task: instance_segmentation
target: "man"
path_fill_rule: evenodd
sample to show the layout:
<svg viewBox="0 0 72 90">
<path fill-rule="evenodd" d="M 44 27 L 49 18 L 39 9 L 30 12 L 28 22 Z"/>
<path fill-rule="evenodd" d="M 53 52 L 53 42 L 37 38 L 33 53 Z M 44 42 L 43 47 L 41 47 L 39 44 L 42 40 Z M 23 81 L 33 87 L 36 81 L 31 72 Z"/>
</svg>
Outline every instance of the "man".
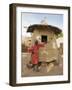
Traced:
<svg viewBox="0 0 72 90">
<path fill-rule="evenodd" d="M 38 43 L 38 41 L 36 40 L 34 45 L 30 48 L 28 48 L 28 52 L 32 53 L 31 54 L 32 61 L 30 62 L 32 63 L 31 67 L 33 67 L 33 71 L 38 71 L 39 58 L 39 49 L 40 47 L 44 47 L 45 43 Z"/>
</svg>

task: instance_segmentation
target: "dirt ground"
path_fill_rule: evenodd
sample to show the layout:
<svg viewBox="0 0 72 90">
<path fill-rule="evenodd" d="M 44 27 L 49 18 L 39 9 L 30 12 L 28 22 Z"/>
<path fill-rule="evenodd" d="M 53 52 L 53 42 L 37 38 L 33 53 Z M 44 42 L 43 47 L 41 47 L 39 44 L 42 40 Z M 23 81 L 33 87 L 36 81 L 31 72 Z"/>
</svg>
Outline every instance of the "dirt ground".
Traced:
<svg viewBox="0 0 72 90">
<path fill-rule="evenodd" d="M 43 64 L 41 66 L 39 71 L 38 72 L 34 71 L 32 70 L 34 69 L 31 69 L 27 68 L 27 63 L 28 63 L 30 58 L 28 59 L 22 52 L 22 57 L 21 61 L 22 59 L 21 63 L 21 67 L 22 65 L 21 70 L 21 75 L 22 77 L 26 77 L 30 76 L 28 77 L 33 76 L 49 76 L 53 75 L 51 76 L 56 75 L 63 75 L 63 59 L 60 55 L 59 60 L 59 64 L 56 65 L 52 64 L 47 65 Z M 29 56 L 28 55 L 28 57 L 29 57 Z"/>
</svg>

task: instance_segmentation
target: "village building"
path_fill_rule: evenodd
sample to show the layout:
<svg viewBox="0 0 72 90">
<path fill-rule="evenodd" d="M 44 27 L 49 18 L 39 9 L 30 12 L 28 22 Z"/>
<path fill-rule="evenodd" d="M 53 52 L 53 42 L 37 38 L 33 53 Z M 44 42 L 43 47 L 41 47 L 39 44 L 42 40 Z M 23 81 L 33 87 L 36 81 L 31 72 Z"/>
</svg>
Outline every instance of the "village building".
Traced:
<svg viewBox="0 0 72 90">
<path fill-rule="evenodd" d="M 27 52 L 28 50 L 26 49 L 32 46 L 32 37 L 22 37 L 22 52 Z"/>
<path fill-rule="evenodd" d="M 25 46 L 30 47 L 32 44 L 32 37 L 24 37 L 22 44 L 25 44 Z"/>
<path fill-rule="evenodd" d="M 57 39 L 57 35 L 61 33 L 63 31 L 57 27 L 50 25 L 49 26 L 46 22 L 45 25 L 43 21 L 42 24 L 35 24 L 31 25 L 28 27 L 27 32 L 33 33 L 32 34 L 32 43 L 33 45 L 36 39 L 37 39 L 41 42 L 46 42 L 47 44 L 46 43 L 45 47 L 40 48 L 39 53 L 39 59 L 40 61 L 44 61 L 44 60 L 48 62 L 49 62 L 53 60 L 58 60 L 58 48 L 56 40 Z"/>
</svg>

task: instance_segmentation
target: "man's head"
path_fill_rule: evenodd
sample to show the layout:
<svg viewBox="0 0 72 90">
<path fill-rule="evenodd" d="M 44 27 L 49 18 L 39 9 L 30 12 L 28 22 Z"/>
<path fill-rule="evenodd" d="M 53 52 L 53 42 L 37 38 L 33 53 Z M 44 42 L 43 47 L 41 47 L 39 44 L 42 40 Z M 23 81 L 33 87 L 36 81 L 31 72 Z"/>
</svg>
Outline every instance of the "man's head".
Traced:
<svg viewBox="0 0 72 90">
<path fill-rule="evenodd" d="M 38 41 L 36 39 L 35 44 L 36 45 L 38 45 Z"/>
</svg>

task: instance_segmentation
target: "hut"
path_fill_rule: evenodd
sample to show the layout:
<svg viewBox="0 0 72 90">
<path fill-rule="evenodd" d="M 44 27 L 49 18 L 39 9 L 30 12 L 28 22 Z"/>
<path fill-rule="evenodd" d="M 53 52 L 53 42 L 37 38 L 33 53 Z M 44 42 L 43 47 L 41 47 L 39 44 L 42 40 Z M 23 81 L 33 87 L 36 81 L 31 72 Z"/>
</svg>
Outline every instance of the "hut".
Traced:
<svg viewBox="0 0 72 90">
<path fill-rule="evenodd" d="M 32 34 L 32 45 L 37 38 L 42 42 L 46 42 L 47 44 L 46 43 L 45 47 L 40 48 L 39 53 L 39 61 L 41 61 L 50 62 L 54 60 L 58 60 L 58 49 L 57 45 L 56 40 L 57 35 L 61 33 L 62 30 L 57 27 L 51 25 L 43 24 L 32 24 L 34 25 L 30 25 L 27 30 L 27 32 L 33 33 Z"/>
</svg>

